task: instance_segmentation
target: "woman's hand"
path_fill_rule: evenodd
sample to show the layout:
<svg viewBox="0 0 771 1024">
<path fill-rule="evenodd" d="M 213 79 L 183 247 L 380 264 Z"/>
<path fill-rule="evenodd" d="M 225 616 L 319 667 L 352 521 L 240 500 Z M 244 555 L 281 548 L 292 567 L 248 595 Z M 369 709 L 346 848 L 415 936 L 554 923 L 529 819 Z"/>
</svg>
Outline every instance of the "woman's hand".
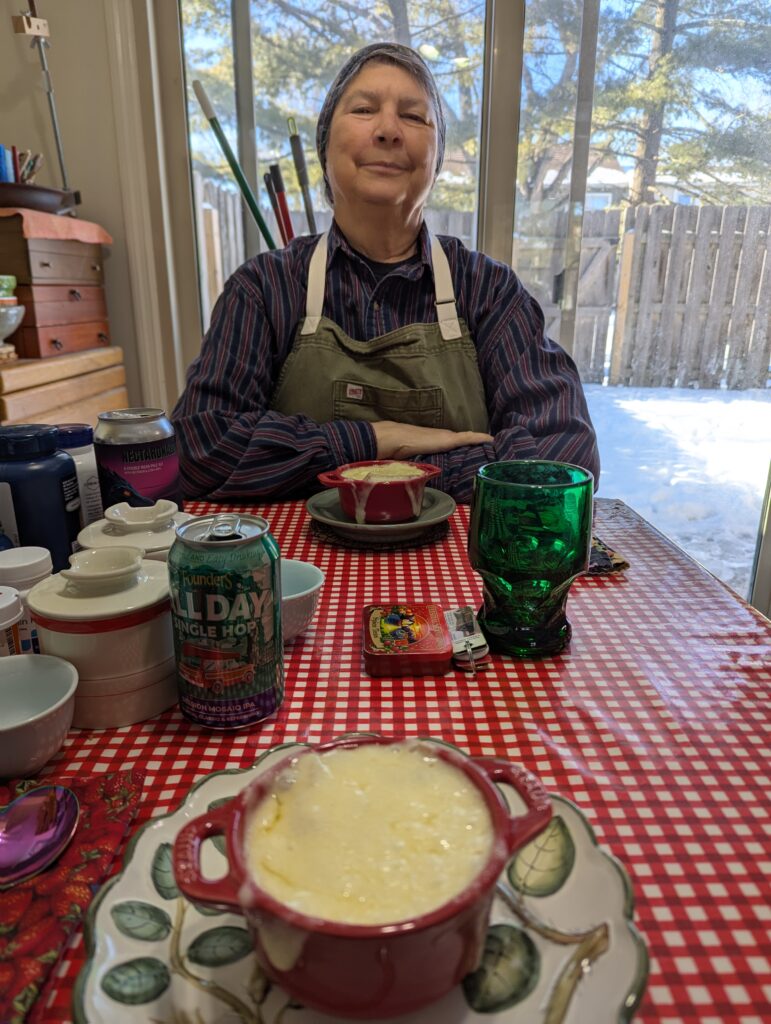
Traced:
<svg viewBox="0 0 771 1024">
<path fill-rule="evenodd" d="M 485 433 L 469 431 L 456 432 L 446 429 L 414 426 L 394 421 L 380 421 L 372 423 L 377 442 L 377 459 L 407 460 L 426 455 L 449 451 L 455 448 L 492 442 L 494 437 Z"/>
</svg>

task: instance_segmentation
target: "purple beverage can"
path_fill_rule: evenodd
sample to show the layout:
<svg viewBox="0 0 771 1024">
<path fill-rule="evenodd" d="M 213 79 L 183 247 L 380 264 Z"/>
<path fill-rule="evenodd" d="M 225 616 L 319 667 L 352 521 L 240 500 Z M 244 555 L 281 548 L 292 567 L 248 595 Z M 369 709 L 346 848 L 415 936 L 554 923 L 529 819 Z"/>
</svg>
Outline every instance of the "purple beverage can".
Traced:
<svg viewBox="0 0 771 1024">
<path fill-rule="evenodd" d="M 169 499 L 181 505 L 179 466 L 174 428 L 163 410 L 150 408 L 131 408 L 100 413 L 93 440 L 102 502 L 105 509 L 125 501 L 131 506 L 150 506 L 160 499 Z"/>
<path fill-rule="evenodd" d="M 284 682 L 279 548 L 262 517 L 226 513 L 195 518 L 179 526 L 168 559 L 172 615 L 180 709 L 190 721 L 215 729 L 237 729 L 251 726 L 272 714 L 282 705 Z"/>
</svg>

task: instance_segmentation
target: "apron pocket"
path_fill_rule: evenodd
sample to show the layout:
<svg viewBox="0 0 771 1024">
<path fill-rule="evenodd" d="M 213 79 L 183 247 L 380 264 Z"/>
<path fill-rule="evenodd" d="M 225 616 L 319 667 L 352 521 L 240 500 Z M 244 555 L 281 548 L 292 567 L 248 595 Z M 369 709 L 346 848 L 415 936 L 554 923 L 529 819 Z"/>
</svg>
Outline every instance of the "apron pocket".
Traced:
<svg viewBox="0 0 771 1024">
<path fill-rule="evenodd" d="M 423 427 L 441 427 L 443 420 L 443 393 L 440 387 L 406 388 L 386 388 L 349 380 L 335 380 L 333 384 L 333 419 L 349 419 L 373 422 L 381 420 L 393 420 Z"/>
</svg>

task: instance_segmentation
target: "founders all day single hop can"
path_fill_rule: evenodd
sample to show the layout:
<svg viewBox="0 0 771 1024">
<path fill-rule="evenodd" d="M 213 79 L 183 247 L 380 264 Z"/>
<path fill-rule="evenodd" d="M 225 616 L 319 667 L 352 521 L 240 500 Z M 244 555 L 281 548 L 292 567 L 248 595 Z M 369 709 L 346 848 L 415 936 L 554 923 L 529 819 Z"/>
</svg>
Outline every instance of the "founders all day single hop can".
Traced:
<svg viewBox="0 0 771 1024">
<path fill-rule="evenodd" d="M 284 678 L 280 596 L 280 560 L 278 546 L 265 520 L 252 515 L 220 514 L 195 518 L 179 526 L 168 559 L 173 626 L 180 708 L 188 720 L 216 729 L 239 729 L 253 724 L 276 712 L 283 700 Z"/>
<path fill-rule="evenodd" d="M 93 439 L 103 508 L 123 502 L 135 507 L 153 505 L 158 499 L 169 499 L 181 505 L 179 466 L 174 428 L 162 409 L 132 408 L 100 413 Z"/>
</svg>

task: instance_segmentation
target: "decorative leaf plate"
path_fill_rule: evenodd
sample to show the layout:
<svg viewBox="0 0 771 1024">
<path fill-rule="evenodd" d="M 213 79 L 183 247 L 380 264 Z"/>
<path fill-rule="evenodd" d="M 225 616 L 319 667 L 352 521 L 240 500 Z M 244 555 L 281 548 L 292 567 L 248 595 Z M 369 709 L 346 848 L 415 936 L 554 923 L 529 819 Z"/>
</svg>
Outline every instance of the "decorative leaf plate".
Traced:
<svg viewBox="0 0 771 1024">
<path fill-rule="evenodd" d="M 398 1020 L 398 1024 L 586 1024 L 623 1024 L 630 1020 L 644 990 L 648 969 L 646 948 L 632 921 L 633 899 L 628 875 L 615 858 L 598 846 L 586 818 L 569 800 L 553 795 L 554 816 L 546 830 L 512 858 L 500 880 L 481 966 L 441 1001 Z M 265 753 L 252 768 L 209 774 L 194 787 L 177 811 L 147 823 L 133 838 L 127 850 L 123 871 L 104 886 L 89 910 L 86 926 L 88 959 L 75 985 L 74 1014 L 78 1024 L 232 1024 L 330 1024 L 334 1019 L 295 1004 L 260 972 L 241 916 L 194 905 L 179 894 L 171 869 L 171 847 L 181 826 L 210 807 L 227 801 L 296 744 L 284 744 Z M 206 840 L 201 853 L 204 873 L 212 877 L 224 873 L 224 838 Z M 515 811 L 523 810 L 517 795 L 506 787 L 505 793 Z"/>
</svg>

